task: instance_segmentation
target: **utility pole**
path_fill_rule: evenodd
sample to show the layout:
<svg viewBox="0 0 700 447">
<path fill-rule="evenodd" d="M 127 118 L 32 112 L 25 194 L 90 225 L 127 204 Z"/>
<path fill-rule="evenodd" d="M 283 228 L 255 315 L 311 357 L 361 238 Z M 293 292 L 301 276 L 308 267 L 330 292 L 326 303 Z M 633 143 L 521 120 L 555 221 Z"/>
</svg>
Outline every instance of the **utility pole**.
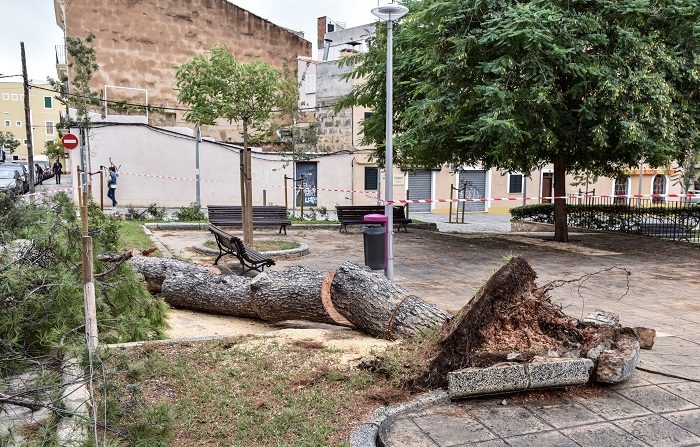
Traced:
<svg viewBox="0 0 700 447">
<path fill-rule="evenodd" d="M 199 124 L 197 124 L 195 130 L 196 147 L 195 156 L 195 160 L 196 190 L 196 194 L 195 201 L 198 206 L 201 206 L 201 197 L 200 174 L 200 149 L 201 133 L 201 129 Z"/>
<path fill-rule="evenodd" d="M 26 127 L 27 145 L 27 153 L 29 173 L 29 193 L 35 193 L 35 177 L 34 162 L 33 147 L 31 123 L 31 119 L 29 89 L 29 81 L 27 72 L 25 52 L 24 42 L 20 42 L 21 52 L 22 71 L 23 79 L 25 122 Z"/>
<path fill-rule="evenodd" d="M 79 181 L 82 182 L 82 200 L 80 204 L 80 212 L 82 228 L 81 251 L 84 294 L 85 332 L 88 349 L 92 352 L 97 348 L 98 338 L 94 280 L 93 257 L 93 247 L 92 238 L 89 234 L 88 229 L 88 218 L 87 203 L 89 199 L 89 194 L 87 188 L 88 179 L 87 164 L 85 145 L 85 130 L 81 125 L 80 133 L 81 177 Z"/>
</svg>

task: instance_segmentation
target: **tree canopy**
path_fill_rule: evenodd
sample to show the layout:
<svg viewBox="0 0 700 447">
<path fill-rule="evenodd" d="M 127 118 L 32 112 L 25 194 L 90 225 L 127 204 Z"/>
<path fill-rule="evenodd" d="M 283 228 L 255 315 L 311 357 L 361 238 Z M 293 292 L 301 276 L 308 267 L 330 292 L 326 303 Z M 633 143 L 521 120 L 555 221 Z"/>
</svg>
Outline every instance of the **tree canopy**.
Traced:
<svg viewBox="0 0 700 447">
<path fill-rule="evenodd" d="M 14 134 L 8 131 L 9 132 L 0 132 L 0 147 L 4 148 L 10 155 L 20 146 L 20 142 L 14 135 Z"/>
<path fill-rule="evenodd" d="M 695 0 L 536 0 L 524 2 L 512 0 L 473 0 L 462 2 L 447 0 L 406 1 L 411 11 L 396 27 L 394 42 L 394 99 L 397 163 L 405 167 L 475 164 L 512 171 L 530 172 L 548 163 L 555 163 L 555 194 L 563 195 L 566 183 L 556 184 L 557 173 L 586 171 L 598 175 L 616 175 L 637 166 L 641 158 L 656 168 L 682 159 L 699 142 L 700 102 L 700 4 Z M 377 143 L 378 158 L 383 150 L 386 33 L 380 28 L 367 53 L 344 61 L 355 65 L 353 76 L 367 80 L 342 101 L 341 106 L 354 104 L 373 108 L 378 112 L 364 121 L 366 143 Z"/>
</svg>

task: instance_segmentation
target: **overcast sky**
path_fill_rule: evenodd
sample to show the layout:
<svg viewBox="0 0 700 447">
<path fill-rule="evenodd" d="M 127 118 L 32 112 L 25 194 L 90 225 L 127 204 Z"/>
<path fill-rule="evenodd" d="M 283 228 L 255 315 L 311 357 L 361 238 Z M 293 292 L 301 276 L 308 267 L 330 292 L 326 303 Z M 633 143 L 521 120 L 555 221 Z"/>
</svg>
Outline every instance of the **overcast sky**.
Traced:
<svg viewBox="0 0 700 447">
<path fill-rule="evenodd" d="M 0 74 L 21 74 L 20 49 L 20 41 L 25 41 L 29 77 L 37 81 L 45 81 L 47 76 L 56 77 L 54 46 L 63 42 L 62 30 L 56 25 L 52 0 L 0 0 L 3 8 L 0 17 Z M 370 12 L 371 8 L 390 2 L 386 0 L 299 0 L 292 2 L 285 0 L 231 0 L 231 2 L 281 26 L 305 33 L 305 38 L 313 43 L 316 39 L 316 18 L 325 15 L 336 21 L 345 22 L 348 27 L 373 22 L 374 18 Z M 7 78 L 0 81 L 19 80 L 19 78 Z M 317 50 L 313 44 L 315 57 Z M 105 1 L 123 1 L 121 0 L 101 0 Z"/>
</svg>

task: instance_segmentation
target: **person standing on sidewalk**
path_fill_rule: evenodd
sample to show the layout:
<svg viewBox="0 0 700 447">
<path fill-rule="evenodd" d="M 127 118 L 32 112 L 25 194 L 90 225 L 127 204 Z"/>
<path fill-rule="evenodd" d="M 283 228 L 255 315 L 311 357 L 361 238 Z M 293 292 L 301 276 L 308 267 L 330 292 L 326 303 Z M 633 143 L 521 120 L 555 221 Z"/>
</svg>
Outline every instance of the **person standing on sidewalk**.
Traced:
<svg viewBox="0 0 700 447">
<path fill-rule="evenodd" d="M 44 175 L 43 170 L 36 162 L 35 164 L 36 184 L 37 185 L 42 185 L 44 178 L 43 180 Z"/>
<path fill-rule="evenodd" d="M 53 164 L 52 168 L 55 178 L 57 186 L 61 184 L 62 167 L 62 165 L 60 162 L 58 158 L 54 164 Z"/>
<path fill-rule="evenodd" d="M 110 166 L 108 169 L 108 176 L 107 180 L 108 186 L 108 190 L 107 197 L 112 200 L 112 206 L 115 207 L 119 204 L 116 200 L 116 195 L 117 179 L 118 175 L 114 166 Z"/>
</svg>

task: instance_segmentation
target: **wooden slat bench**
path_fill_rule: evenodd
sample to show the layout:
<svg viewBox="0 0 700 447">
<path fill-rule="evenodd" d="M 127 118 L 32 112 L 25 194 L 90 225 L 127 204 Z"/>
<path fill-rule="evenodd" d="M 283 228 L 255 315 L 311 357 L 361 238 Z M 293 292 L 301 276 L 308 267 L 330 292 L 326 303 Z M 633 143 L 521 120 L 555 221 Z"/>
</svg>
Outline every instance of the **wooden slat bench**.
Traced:
<svg viewBox="0 0 700 447">
<path fill-rule="evenodd" d="M 253 206 L 253 226 L 280 226 L 279 233 L 287 234 L 287 226 L 291 226 L 291 222 L 288 217 L 287 212 L 284 206 Z M 242 226 L 242 206 L 231 206 L 211 205 L 207 207 L 208 211 L 208 217 L 211 224 L 219 227 L 228 226 Z"/>
<path fill-rule="evenodd" d="M 219 254 L 213 265 L 217 265 L 220 259 L 225 255 L 230 255 L 235 257 L 240 261 L 242 268 L 240 275 L 244 275 L 246 272 L 254 270 L 261 272 L 267 267 L 275 266 L 275 261 L 244 244 L 242 240 L 236 236 L 228 233 L 215 225 L 210 225 L 209 230 L 214 234 L 219 250 Z"/>
<path fill-rule="evenodd" d="M 385 210 L 384 206 L 336 206 L 337 217 L 341 224 L 340 232 L 344 229 L 347 233 L 347 225 L 365 225 L 364 216 L 368 214 L 384 214 Z M 393 206 L 393 221 L 394 225 L 399 227 L 399 231 L 403 227 L 407 233 L 407 225 L 413 221 L 405 216 L 405 207 L 401 206 Z"/>
</svg>

